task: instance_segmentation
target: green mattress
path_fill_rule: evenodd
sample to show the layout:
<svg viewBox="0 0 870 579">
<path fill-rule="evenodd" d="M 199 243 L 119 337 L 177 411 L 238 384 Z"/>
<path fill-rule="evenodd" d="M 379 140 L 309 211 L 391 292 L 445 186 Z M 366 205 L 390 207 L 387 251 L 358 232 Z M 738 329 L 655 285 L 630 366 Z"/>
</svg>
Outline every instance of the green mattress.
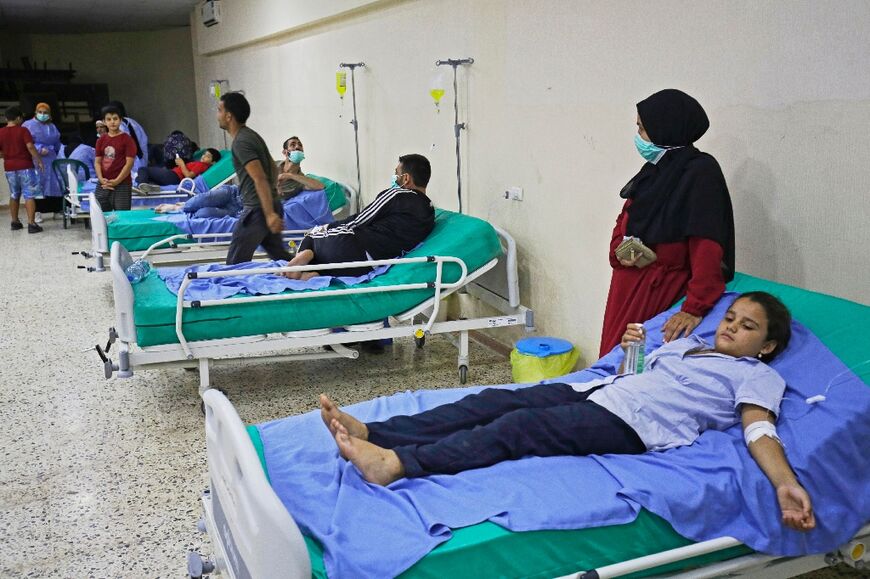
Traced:
<svg viewBox="0 0 870 579">
<path fill-rule="evenodd" d="M 430 288 L 406 291 L 320 297 L 273 302 L 233 303 L 211 307 L 185 309 L 183 330 L 187 340 L 193 341 L 322 328 L 329 328 L 375 321 L 403 312 L 429 299 L 434 294 Z M 434 230 L 421 246 L 409 253 L 407 257 L 438 255 L 462 258 L 470 273 L 502 254 L 500 243 L 493 226 L 480 219 L 438 209 Z M 134 286 L 135 297 L 134 314 L 137 330 L 137 342 L 141 347 L 178 342 L 175 332 L 175 317 L 177 297 L 168 290 L 156 271 L 152 270 L 144 280 Z M 397 264 L 384 274 L 356 287 L 382 287 L 391 285 L 434 281 L 435 263 Z M 451 282 L 457 280 L 461 269 L 455 264 L 444 264 L 442 281 Z"/>
<path fill-rule="evenodd" d="M 145 250 L 155 243 L 173 235 L 187 233 L 172 223 L 158 219 L 158 215 L 152 208 L 147 210 L 121 211 L 113 213 L 116 217 L 115 221 L 107 225 L 108 247 L 116 240 L 129 251 L 140 251 Z M 335 211 L 347 204 L 343 186 L 327 178 L 311 176 L 324 182 L 330 211 Z M 185 240 L 180 240 L 176 243 L 191 243 Z M 209 169 L 204 175 L 208 174 L 213 169 Z M 215 185 L 209 182 L 210 188 Z M 218 164 L 225 162 L 223 158 Z"/>
<path fill-rule="evenodd" d="M 402 575 L 406 579 L 449 577 L 455 579 L 486 577 L 510 577 L 547 578 L 595 568 L 687 545 L 693 542 L 681 536 L 663 519 L 643 509 L 636 520 L 628 524 L 576 530 L 513 532 L 489 522 L 455 530 L 452 538 L 436 548 Z M 728 287 L 728 291 L 743 292 L 756 290 L 769 292 L 780 297 L 790 309 L 794 317 L 810 329 L 834 353 L 850 368 L 868 359 L 866 348 L 863 352 L 854 338 L 854 329 L 870 326 L 870 307 L 830 296 L 738 273 Z M 665 573 L 738 557 L 752 552 L 748 547 L 739 546 L 628 576 L 637 577 Z M 322 547 L 314 540 L 306 536 L 313 577 L 326 578 Z M 256 426 L 248 426 L 248 432 L 268 477 L 262 443 Z M 857 374 L 870 386 L 870 367 Z"/>
</svg>

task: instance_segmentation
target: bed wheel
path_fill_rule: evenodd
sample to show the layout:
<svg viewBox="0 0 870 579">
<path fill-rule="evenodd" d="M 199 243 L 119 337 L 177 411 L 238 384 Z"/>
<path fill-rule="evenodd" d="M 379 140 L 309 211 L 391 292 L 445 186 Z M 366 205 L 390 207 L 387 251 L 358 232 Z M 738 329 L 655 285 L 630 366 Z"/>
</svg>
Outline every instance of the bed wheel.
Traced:
<svg viewBox="0 0 870 579">
<path fill-rule="evenodd" d="M 459 379 L 461 384 L 466 384 L 467 381 L 468 367 L 464 365 L 460 365 L 462 366 L 459 366 Z"/>
<path fill-rule="evenodd" d="M 414 338 L 415 344 L 417 349 L 423 349 L 423 348 L 425 344 L 425 336 L 420 336 L 422 337 L 416 337 Z"/>
</svg>

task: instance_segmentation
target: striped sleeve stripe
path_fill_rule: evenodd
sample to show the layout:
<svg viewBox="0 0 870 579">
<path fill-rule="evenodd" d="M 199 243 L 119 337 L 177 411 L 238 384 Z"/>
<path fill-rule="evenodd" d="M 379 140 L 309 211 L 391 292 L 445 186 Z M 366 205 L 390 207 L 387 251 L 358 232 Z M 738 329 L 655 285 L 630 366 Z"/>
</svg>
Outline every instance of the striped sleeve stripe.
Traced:
<svg viewBox="0 0 870 579">
<path fill-rule="evenodd" d="M 327 231 L 311 232 L 307 236 L 314 238 L 320 238 L 335 237 L 343 235 L 352 235 L 354 232 L 350 230 L 343 226 L 338 227 L 325 230 Z"/>
</svg>

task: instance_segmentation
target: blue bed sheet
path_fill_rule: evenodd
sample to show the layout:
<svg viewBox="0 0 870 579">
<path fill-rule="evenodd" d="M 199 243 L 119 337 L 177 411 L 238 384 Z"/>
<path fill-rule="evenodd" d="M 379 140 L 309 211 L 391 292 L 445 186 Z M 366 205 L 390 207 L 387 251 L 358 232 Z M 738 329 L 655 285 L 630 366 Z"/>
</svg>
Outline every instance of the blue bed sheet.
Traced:
<svg viewBox="0 0 870 579">
<path fill-rule="evenodd" d="M 385 265 L 375 268 L 369 273 L 359 276 L 333 276 L 323 275 L 304 280 L 294 280 L 278 275 L 248 275 L 207 278 L 199 278 L 192 281 L 185 292 L 185 300 L 212 300 L 229 298 L 240 294 L 251 295 L 265 295 L 281 293 L 287 290 L 314 290 L 324 288 L 335 282 L 350 286 L 368 281 L 386 272 L 390 267 Z M 281 260 L 261 262 L 255 261 L 232 265 L 214 264 L 204 264 L 185 267 L 166 267 L 157 270 L 159 276 L 173 294 L 177 296 L 186 273 L 191 271 L 214 272 L 223 272 L 256 269 L 285 267 L 288 262 Z"/>
<path fill-rule="evenodd" d="M 512 530 L 574 529 L 631 522 L 642 506 L 666 519 L 684 536 L 698 541 L 731 535 L 762 552 L 791 555 L 827 552 L 851 537 L 870 517 L 870 458 L 866 441 L 870 439 L 870 389 L 797 321 L 790 347 L 772 364 L 788 382 L 778 427 L 790 460 L 814 501 L 818 528 L 806 534 L 783 527 L 772 487 L 746 450 L 739 424 L 725 432 L 707 431 L 691 446 L 636 456 L 532 457 L 453 475 L 398 481 L 384 489 L 364 482 L 354 467 L 337 456 L 335 446 L 316 411 L 259 425 L 271 485 L 302 529 L 322 543 L 328 576 L 396 576 L 450 536 L 450 530 L 489 520 Z M 406 392 L 348 407 L 348 411 L 363 421 L 381 420 L 393 415 L 415 413 L 478 391 L 481 387 L 436 391 Z M 590 368 L 557 381 L 586 381 L 612 373 L 623 357 L 618 347 Z M 695 332 L 709 339 L 735 294 L 726 294 Z M 661 344 L 661 326 L 672 312 L 665 312 L 646 323 L 649 350 Z M 827 401 L 809 407 L 804 399 L 827 391 Z"/>
<path fill-rule="evenodd" d="M 134 196 L 131 200 L 131 205 L 133 209 L 142 208 L 154 208 L 161 204 L 183 202 L 190 198 L 186 193 L 181 193 L 170 197 L 142 196 Z M 81 205 L 81 211 L 88 212 L 90 208 L 89 196 L 80 196 L 79 201 Z M 175 193 L 174 188 L 168 193 Z"/>
<path fill-rule="evenodd" d="M 305 191 L 283 203 L 285 229 L 302 231 L 310 229 L 318 225 L 330 223 L 335 220 L 329 209 L 328 201 L 324 189 L 314 191 Z M 237 221 L 237 217 L 228 216 L 219 218 L 196 218 L 182 212 L 164 214 L 153 219 L 170 222 L 186 233 L 193 234 L 228 233 L 232 231 Z"/>
</svg>

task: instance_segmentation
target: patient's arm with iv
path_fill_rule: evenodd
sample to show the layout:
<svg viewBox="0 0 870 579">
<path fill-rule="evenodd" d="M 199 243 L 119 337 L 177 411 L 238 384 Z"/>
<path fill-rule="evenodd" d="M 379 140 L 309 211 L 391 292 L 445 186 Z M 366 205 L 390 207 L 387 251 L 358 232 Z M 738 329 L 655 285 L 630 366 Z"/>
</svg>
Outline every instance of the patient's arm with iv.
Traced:
<svg viewBox="0 0 870 579">
<path fill-rule="evenodd" d="M 786 457 L 783 447 L 778 438 L 775 438 L 774 419 L 770 412 L 763 407 L 751 404 L 742 404 L 741 409 L 742 425 L 747 434 L 752 428 L 766 433 L 747 443 L 751 455 L 774 487 L 781 511 L 782 521 L 785 525 L 799 531 L 807 531 L 816 527 L 810 496 L 800 484 Z M 755 425 L 765 422 L 771 426 L 759 428 Z"/>
</svg>

